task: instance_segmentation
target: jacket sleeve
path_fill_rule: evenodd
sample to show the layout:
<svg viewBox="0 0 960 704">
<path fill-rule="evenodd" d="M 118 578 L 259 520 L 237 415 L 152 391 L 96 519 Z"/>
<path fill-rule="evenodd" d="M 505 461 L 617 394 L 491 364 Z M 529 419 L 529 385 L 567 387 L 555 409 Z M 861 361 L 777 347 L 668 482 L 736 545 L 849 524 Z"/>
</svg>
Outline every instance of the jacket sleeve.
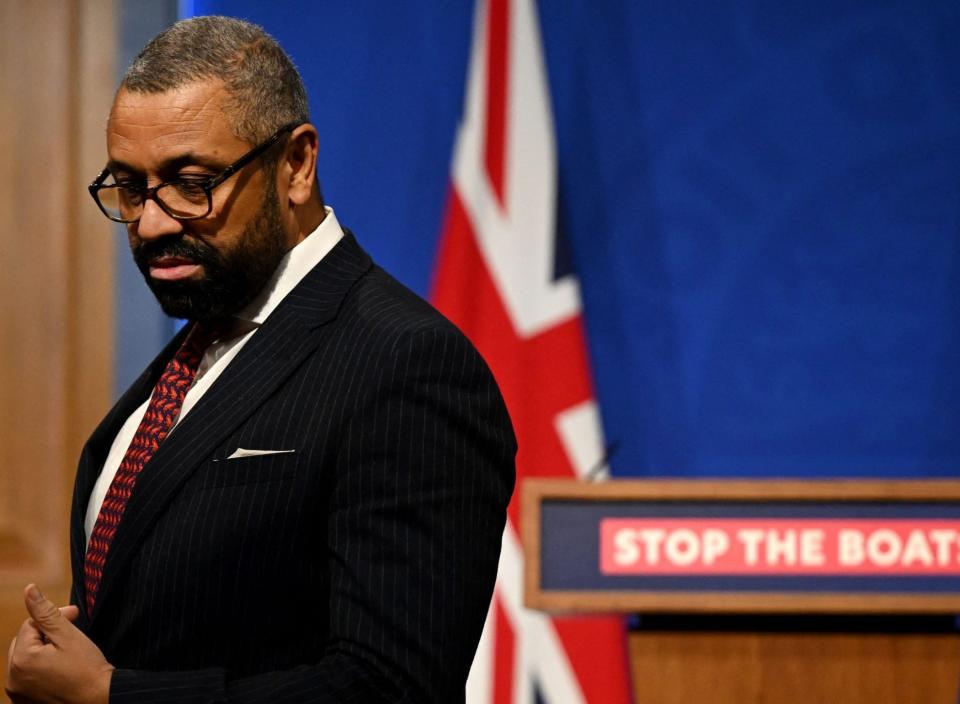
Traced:
<svg viewBox="0 0 960 704">
<path fill-rule="evenodd" d="M 235 680 L 219 669 L 185 672 L 114 671 L 110 702 L 247 703 L 272 702 L 462 702 L 465 681 L 492 595 L 508 503 L 513 489 L 516 443 L 503 401 L 486 365 L 465 338 L 450 327 L 407 334 L 376 366 L 371 387 L 346 426 L 338 453 L 337 474 L 329 492 L 326 566 L 330 577 L 329 618 L 330 638 L 320 662 Z M 292 617 L 316 606 L 291 604 Z"/>
</svg>

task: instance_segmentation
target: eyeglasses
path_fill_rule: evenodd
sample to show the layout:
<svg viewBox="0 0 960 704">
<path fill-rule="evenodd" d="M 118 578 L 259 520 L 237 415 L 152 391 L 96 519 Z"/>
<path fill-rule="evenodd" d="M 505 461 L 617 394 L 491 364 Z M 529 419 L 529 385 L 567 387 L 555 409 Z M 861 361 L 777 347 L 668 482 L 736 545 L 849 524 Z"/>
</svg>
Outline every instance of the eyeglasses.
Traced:
<svg viewBox="0 0 960 704">
<path fill-rule="evenodd" d="M 104 183 L 111 174 L 108 168 L 104 169 L 87 189 L 105 216 L 113 221 L 121 223 L 134 223 L 140 219 L 147 200 L 152 198 L 165 213 L 176 220 L 192 220 L 206 217 L 212 210 L 212 191 L 275 144 L 282 136 L 296 128 L 302 123 L 291 123 L 282 127 L 265 141 L 244 154 L 216 176 L 205 178 L 183 177 L 151 187 L 142 186 L 125 179 L 110 183 Z"/>
</svg>

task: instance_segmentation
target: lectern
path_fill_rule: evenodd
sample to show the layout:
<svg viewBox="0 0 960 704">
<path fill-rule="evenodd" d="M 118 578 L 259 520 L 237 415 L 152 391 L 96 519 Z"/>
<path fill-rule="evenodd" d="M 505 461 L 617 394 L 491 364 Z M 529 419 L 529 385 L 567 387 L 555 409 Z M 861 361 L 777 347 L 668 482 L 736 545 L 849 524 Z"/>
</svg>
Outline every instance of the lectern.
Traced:
<svg viewBox="0 0 960 704">
<path fill-rule="evenodd" d="M 630 618 L 629 652 L 636 704 L 783 704 L 827 702 L 849 704 L 956 704 L 960 682 L 960 641 L 955 614 L 960 613 L 960 481 L 612 481 L 596 484 L 562 480 L 528 480 L 523 487 L 522 536 L 526 556 L 525 597 L 526 606 L 556 613 L 620 613 Z"/>
</svg>

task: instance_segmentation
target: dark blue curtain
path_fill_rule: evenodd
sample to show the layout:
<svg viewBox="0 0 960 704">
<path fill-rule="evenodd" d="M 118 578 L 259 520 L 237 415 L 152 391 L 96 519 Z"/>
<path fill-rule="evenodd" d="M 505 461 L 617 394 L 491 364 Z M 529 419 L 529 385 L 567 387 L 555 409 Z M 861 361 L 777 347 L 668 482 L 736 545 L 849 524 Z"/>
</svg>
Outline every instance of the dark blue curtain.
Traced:
<svg viewBox="0 0 960 704">
<path fill-rule="evenodd" d="M 583 289 L 592 363 L 615 472 L 622 475 L 952 476 L 960 462 L 960 4 L 943 2 L 652 2 L 572 0 L 540 6 L 558 138 L 562 219 Z M 371 0 L 273 3 L 195 0 L 192 12 L 239 15 L 264 25 L 288 49 L 305 76 L 321 138 L 320 174 L 326 197 L 378 261 L 421 294 L 427 291 L 446 195 L 452 144 L 461 106 L 472 18 L 470 3 Z"/>
</svg>

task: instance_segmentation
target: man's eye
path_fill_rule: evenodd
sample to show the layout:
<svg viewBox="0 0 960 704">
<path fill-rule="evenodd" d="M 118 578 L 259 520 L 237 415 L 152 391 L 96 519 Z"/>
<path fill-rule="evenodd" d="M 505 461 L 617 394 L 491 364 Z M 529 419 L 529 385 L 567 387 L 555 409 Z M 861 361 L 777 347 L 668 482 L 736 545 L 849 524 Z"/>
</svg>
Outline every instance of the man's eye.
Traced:
<svg viewBox="0 0 960 704">
<path fill-rule="evenodd" d="M 195 195 L 206 195 L 202 185 L 203 181 L 191 180 L 180 180 L 173 183 L 181 194 L 186 196 Z"/>
<path fill-rule="evenodd" d="M 117 189 L 119 197 L 125 202 L 132 205 L 136 205 L 141 203 L 143 199 L 143 190 L 141 187 L 130 185 L 118 184 Z"/>
</svg>

